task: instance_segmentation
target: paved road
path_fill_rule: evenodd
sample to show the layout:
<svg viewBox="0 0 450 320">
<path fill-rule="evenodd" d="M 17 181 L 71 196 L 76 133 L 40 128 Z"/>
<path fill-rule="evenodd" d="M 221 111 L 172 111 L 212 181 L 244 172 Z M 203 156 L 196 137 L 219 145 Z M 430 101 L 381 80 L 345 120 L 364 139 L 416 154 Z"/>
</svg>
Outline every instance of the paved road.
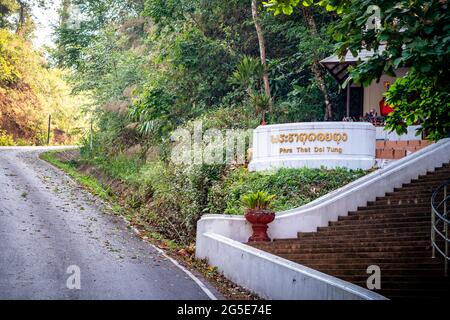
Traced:
<svg viewBox="0 0 450 320">
<path fill-rule="evenodd" d="M 0 299 L 208 299 L 207 295 L 194 280 L 159 253 L 150 245 L 142 241 L 129 230 L 123 220 L 108 213 L 107 205 L 83 190 L 58 170 L 38 158 L 38 154 L 45 149 L 35 148 L 0 148 Z M 77 286 L 76 267 L 67 273 L 69 266 L 78 266 L 80 271 L 80 289 L 68 289 L 67 278 L 72 286 Z"/>
</svg>

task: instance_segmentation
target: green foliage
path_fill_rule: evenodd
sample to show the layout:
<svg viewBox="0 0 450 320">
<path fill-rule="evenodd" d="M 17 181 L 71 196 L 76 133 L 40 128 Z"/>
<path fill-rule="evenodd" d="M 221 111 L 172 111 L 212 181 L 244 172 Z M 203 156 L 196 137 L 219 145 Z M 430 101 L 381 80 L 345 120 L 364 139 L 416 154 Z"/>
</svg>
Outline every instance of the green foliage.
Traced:
<svg viewBox="0 0 450 320">
<path fill-rule="evenodd" d="M 194 1 L 178 0 L 146 0 L 145 3 L 143 14 L 151 18 L 156 24 L 160 28 L 168 27 L 173 29 L 178 26 L 182 22 L 186 20 L 186 15 L 193 12 L 194 8 L 188 4 Z"/>
<path fill-rule="evenodd" d="M 339 14 L 349 11 L 349 4 L 353 1 L 347 0 L 270 0 L 263 3 L 266 8 L 270 11 L 274 11 L 274 15 L 278 15 L 282 13 L 286 15 L 290 15 L 294 12 L 294 8 L 300 4 L 303 6 L 308 7 L 314 5 L 322 6 L 328 11 L 335 11 Z M 368 5 L 373 4 L 372 2 Z"/>
<path fill-rule="evenodd" d="M 0 28 L 4 28 L 10 30 L 14 30 L 18 34 L 20 34 L 23 38 L 30 39 L 30 37 L 35 28 L 33 17 L 33 8 L 39 7 L 44 8 L 49 4 L 49 0 L 0 0 Z"/>
<path fill-rule="evenodd" d="M 52 113 L 52 128 L 57 129 L 58 135 L 53 135 L 52 143 L 75 143 L 85 129 L 85 118 L 80 111 L 81 105 L 87 101 L 83 97 L 71 95 L 72 88 L 64 80 L 66 73 L 57 69 L 51 69 L 45 64 L 41 53 L 35 51 L 26 39 L 5 29 L 0 29 L 0 127 L 6 130 L 13 136 L 17 144 L 24 144 L 26 140 L 28 144 L 42 144 L 46 142 L 47 117 Z"/>
<path fill-rule="evenodd" d="M 12 135 L 7 134 L 6 131 L 2 130 L 0 130 L 0 146 L 14 146 L 15 144 L 15 142 L 12 136 Z"/>
<path fill-rule="evenodd" d="M 87 163 L 95 165 L 110 176 L 131 186 L 136 190 L 129 197 L 129 205 L 133 207 L 136 215 L 161 234 L 180 243 L 190 243 L 195 237 L 195 231 L 196 223 L 203 214 L 209 213 L 242 214 L 245 208 L 257 206 L 263 208 L 271 201 L 271 209 L 278 211 L 286 210 L 303 205 L 364 175 L 365 171 L 353 171 L 342 169 L 329 170 L 317 169 L 281 169 L 270 174 L 260 173 L 250 173 L 245 167 L 230 168 L 224 165 L 213 165 L 181 166 L 169 165 L 161 160 L 144 161 L 141 156 L 126 157 L 122 154 L 111 154 L 107 156 L 100 154 L 94 155 L 83 148 L 82 153 L 82 163 Z M 256 193 L 256 200 L 243 206 L 242 200 L 246 195 Z M 273 194 L 277 197 L 267 196 L 257 191 L 264 190 L 267 194 Z"/>
<path fill-rule="evenodd" d="M 266 192 L 261 190 L 258 191 L 253 193 L 243 195 L 241 199 L 242 203 L 245 207 L 246 209 L 250 209 L 265 210 L 269 209 L 272 202 L 275 197 L 275 195 L 270 195 Z"/>
<path fill-rule="evenodd" d="M 4 29 L 0 29 L 0 84 L 7 85 L 17 82 L 21 75 L 18 65 L 21 57 L 21 42 L 12 35 L 8 30 Z"/>
<path fill-rule="evenodd" d="M 115 112 L 109 106 L 119 104 L 125 106 L 118 113 L 123 117 L 128 112 L 127 121 L 137 125 L 138 133 L 148 140 L 163 141 L 167 133 L 179 126 L 214 109 L 248 105 L 252 105 L 255 112 L 250 116 L 258 123 L 261 119 L 260 115 L 267 107 L 267 99 L 261 92 L 261 68 L 258 57 L 257 42 L 249 5 L 242 0 L 235 0 L 224 3 L 218 0 L 208 1 L 193 0 L 173 1 L 146 0 L 142 11 L 129 0 L 119 4 L 112 0 L 97 3 L 91 1 L 77 3 L 81 8 L 83 18 L 78 29 L 72 29 L 63 23 L 57 30 L 57 48 L 52 54 L 61 65 L 72 68 L 76 71 L 72 77 L 77 91 L 89 93 L 96 105 L 97 119 L 106 116 L 103 109 Z M 290 111 L 272 115 L 271 121 L 290 121 L 300 119 L 322 119 L 323 100 L 320 91 L 316 90 L 310 67 L 312 57 L 307 57 L 311 45 L 322 46 L 316 50 L 321 57 L 330 52 L 329 40 L 314 39 L 305 31 L 305 24 L 301 16 L 295 15 L 288 21 L 282 21 L 262 12 L 261 17 L 265 30 L 271 75 L 271 84 L 278 102 Z M 299 87 L 308 92 L 311 103 L 307 104 L 295 98 Z M 330 19 L 325 17 L 317 20 L 322 34 L 322 27 Z M 300 54 L 297 45 L 288 44 L 294 37 L 297 44 L 304 47 Z M 130 14 L 126 14 L 121 10 L 128 7 Z M 115 21 L 111 21 L 111 16 L 121 16 Z M 306 109 L 306 112 L 298 113 L 298 109 Z M 77 52 L 73 55 L 69 53 L 72 49 Z"/>
<path fill-rule="evenodd" d="M 391 105 L 395 105 L 394 111 L 387 119 L 387 127 L 401 134 L 407 132 L 407 126 L 421 123 L 421 126 L 417 133 L 424 132 L 429 140 L 438 140 L 443 137 L 448 137 L 450 134 L 450 93 L 447 91 L 441 91 L 435 90 L 435 85 L 431 79 L 422 77 L 415 72 L 411 72 L 403 78 L 396 81 L 387 94 L 387 99 Z"/>
<path fill-rule="evenodd" d="M 104 111 L 97 114 L 98 118 L 96 122 L 96 129 L 93 134 L 93 150 L 90 150 L 90 137 L 86 136 L 82 143 L 83 148 L 81 149 L 83 158 L 90 159 L 99 157 L 101 159 L 116 155 L 122 153 L 131 145 L 138 143 L 138 138 L 133 130 L 126 129 L 127 122 L 125 118 L 116 113 Z"/>
<path fill-rule="evenodd" d="M 264 68 L 261 64 L 260 60 L 252 57 L 244 56 L 241 62 L 237 66 L 235 70 L 229 79 L 229 82 L 242 88 L 247 92 L 249 101 L 253 107 L 256 115 L 263 115 L 269 108 L 271 99 L 264 93 L 262 85 L 262 80 Z"/>
<path fill-rule="evenodd" d="M 244 56 L 240 63 L 237 65 L 236 69 L 233 73 L 229 79 L 230 83 L 240 86 L 249 92 L 249 94 L 255 91 L 256 86 L 260 87 L 260 83 L 263 73 L 263 68 L 259 59 L 247 56 Z"/>
<path fill-rule="evenodd" d="M 64 67 L 83 72 L 85 67 L 84 63 L 89 60 L 89 56 L 84 55 L 86 48 L 102 37 L 103 31 L 119 25 L 132 17 L 136 17 L 142 9 L 142 1 L 92 0 L 71 0 L 67 3 L 70 3 L 78 9 L 80 17 L 76 17 L 67 5 L 62 7 L 60 14 L 61 18 L 61 23 L 55 30 L 56 49 L 51 52 L 53 58 L 59 67 Z M 133 33 L 144 33 L 142 26 L 133 28 Z M 72 26 L 69 22 L 72 18 L 76 26 Z"/>
<path fill-rule="evenodd" d="M 129 116 L 132 121 L 140 123 L 139 124 L 138 128 L 141 133 L 148 135 L 159 136 L 167 134 L 173 129 L 172 121 L 176 121 L 176 115 L 171 113 L 172 109 L 171 108 L 175 102 L 175 98 L 162 88 L 160 87 L 154 87 L 146 86 L 143 93 L 138 100 L 131 107 L 129 111 Z"/>
<path fill-rule="evenodd" d="M 406 0 L 398 1 L 382 0 L 372 3 L 362 0 L 355 1 L 341 0 L 317 1 L 308 0 L 301 5 L 319 5 L 342 16 L 332 33 L 337 43 L 337 53 L 343 57 L 350 50 L 355 57 L 362 48 L 377 51 L 374 56 L 355 67 L 351 72 L 351 78 L 354 82 L 368 85 L 373 81 L 379 79 L 382 74 L 395 75 L 395 70 L 401 67 L 410 68 L 410 74 L 396 86 L 391 87 L 388 102 L 396 106 L 388 122 L 390 128 L 401 132 L 405 132 L 405 124 L 419 122 L 424 128 L 430 139 L 436 140 L 448 136 L 449 118 L 445 110 L 448 106 L 449 78 L 449 70 L 445 66 L 450 57 L 450 22 L 449 5 L 447 1 L 412 1 Z M 265 5 L 276 13 L 292 14 L 292 7 L 300 4 L 299 0 L 271 0 Z M 367 24 L 373 13 L 367 7 L 374 4 L 381 10 L 381 28 L 367 28 Z M 383 43 L 384 50 L 378 50 Z"/>
<path fill-rule="evenodd" d="M 16 12 L 18 8 L 18 4 L 16 0 L 0 0 L 0 28 L 4 28 L 9 27 L 11 26 L 11 22 L 9 20 L 10 16 Z"/>
<path fill-rule="evenodd" d="M 222 180 L 216 182 L 209 190 L 208 213 L 242 214 L 243 210 L 241 200 L 242 196 L 250 192 L 256 192 L 259 190 L 263 190 L 270 194 L 277 195 L 272 204 L 272 209 L 277 212 L 294 208 L 305 204 L 364 175 L 366 173 L 360 170 L 354 171 L 343 169 L 328 170 L 320 169 L 281 169 L 277 171 L 269 173 L 261 173 L 249 172 L 244 168 L 237 168 L 229 170 Z"/>
<path fill-rule="evenodd" d="M 168 166 L 161 164 L 150 163 L 143 167 L 141 173 L 147 183 L 147 191 L 150 185 L 152 192 L 152 200 L 148 204 L 148 214 L 153 220 L 159 232 L 166 234 L 171 238 L 183 242 L 187 242 L 191 240 L 195 237 L 195 230 L 197 221 L 206 210 L 208 198 L 208 191 L 212 184 L 220 178 L 225 167 L 221 165 L 204 165 L 192 167 Z"/>
<path fill-rule="evenodd" d="M 268 101 L 262 89 L 258 44 L 249 1 L 191 0 L 174 1 L 144 0 L 141 7 L 131 0 L 80 1 L 83 17 L 79 28 L 73 29 L 63 23 L 57 30 L 57 48 L 53 53 L 56 63 L 72 70 L 71 79 L 77 91 L 87 94 L 92 98 L 96 127 L 92 151 L 87 138 L 83 142 L 82 156 L 83 162 L 95 165 L 113 177 L 133 186 L 137 191 L 128 197 L 128 202 L 136 216 L 166 236 L 179 242 L 193 241 L 197 219 L 204 213 L 242 213 L 240 199 L 243 194 L 261 189 L 276 194 L 273 207 L 278 210 L 300 205 L 358 176 L 349 174 L 338 183 L 325 176 L 320 181 L 327 185 L 317 193 L 301 189 L 309 183 L 297 183 L 290 192 L 284 191 L 291 180 L 284 171 L 269 176 L 248 173 L 244 168 L 233 169 L 225 165 L 175 166 L 169 162 L 171 145 L 168 133 L 178 128 L 192 128 L 195 121 L 202 121 L 203 129 L 251 129 L 257 126 L 261 119 L 260 115 L 267 109 Z M 273 123 L 323 119 L 324 99 L 315 82 L 311 68 L 312 60 L 328 55 L 333 47 L 324 30 L 332 19 L 331 14 L 316 12 L 319 35 L 314 36 L 310 33 L 302 15 L 293 13 L 290 17 L 277 17 L 263 11 L 260 16 L 265 35 L 271 83 L 277 103 L 269 121 Z M 339 88 L 328 78 L 334 101 L 340 101 Z M 129 150 L 136 146 L 139 151 L 130 155 Z M 130 7 L 128 14 L 121 10 Z"/>
<path fill-rule="evenodd" d="M 393 74 L 398 67 L 408 67 L 410 71 L 405 80 L 400 80 L 399 85 L 393 87 L 388 102 L 395 106 L 392 118 L 389 122 L 392 129 L 399 125 L 399 131 L 403 131 L 403 121 L 397 121 L 401 118 L 410 123 L 418 119 L 431 139 L 437 140 L 448 135 L 448 129 L 450 125 L 448 114 L 444 111 L 449 105 L 448 93 L 450 88 L 448 79 L 450 75 L 449 70 L 445 66 L 450 56 L 450 16 L 447 2 L 431 1 L 410 2 L 405 0 L 394 3 L 390 1 L 378 1 L 377 5 L 381 8 L 381 30 L 365 30 L 364 26 L 371 13 L 364 11 L 366 4 L 362 1 L 355 1 L 351 4 L 349 12 L 344 15 L 335 32 L 335 38 L 339 41 L 338 52 L 342 54 L 348 50 L 355 52 L 364 45 L 370 49 L 378 49 L 381 43 L 385 43 L 385 50 L 375 55 L 369 60 L 357 66 L 351 73 L 353 79 L 357 82 L 367 84 L 374 80 L 379 78 L 382 73 Z"/>
</svg>

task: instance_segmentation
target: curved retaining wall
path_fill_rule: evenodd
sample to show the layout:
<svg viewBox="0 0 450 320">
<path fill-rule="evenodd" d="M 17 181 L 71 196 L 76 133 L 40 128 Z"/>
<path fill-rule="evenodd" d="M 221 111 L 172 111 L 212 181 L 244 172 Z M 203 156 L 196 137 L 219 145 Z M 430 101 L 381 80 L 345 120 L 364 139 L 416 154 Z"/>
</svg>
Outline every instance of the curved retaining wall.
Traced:
<svg viewBox="0 0 450 320">
<path fill-rule="evenodd" d="M 345 215 L 379 196 L 383 196 L 386 192 L 390 192 L 394 189 L 443 164 L 450 162 L 450 139 L 444 139 L 355 181 L 304 206 L 277 214 L 275 221 L 269 225 L 269 236 L 278 239 L 297 237 L 297 232 L 309 232 L 316 231 L 318 227 L 327 226 L 330 221 L 336 221 L 339 216 Z M 261 287 L 258 281 L 262 277 L 277 278 L 285 276 L 280 273 L 284 268 L 270 268 L 266 266 L 263 270 L 253 264 L 263 263 L 264 266 L 267 262 L 254 262 L 261 260 L 261 254 L 269 255 L 271 263 L 278 264 L 280 260 L 271 258 L 269 254 L 243 244 L 251 234 L 251 227 L 243 216 L 213 215 L 205 215 L 198 221 L 197 228 L 196 254 L 197 258 L 207 258 L 211 264 L 217 266 L 227 277 L 264 297 L 293 298 L 287 291 L 275 294 L 276 285 L 271 282 L 265 282 L 265 286 Z M 249 283 L 248 274 L 244 274 L 242 270 L 247 269 L 247 263 L 251 263 L 259 275 Z M 310 296 L 304 292 L 311 290 L 306 286 L 295 294 L 298 299 L 308 297 L 312 299 L 318 298 L 310 292 Z M 317 272 L 319 274 L 331 278 L 336 284 L 343 281 Z M 366 293 L 362 296 L 372 292 L 365 289 L 361 288 Z M 272 270 L 268 274 L 264 269 Z M 329 290 L 320 286 L 321 290 Z M 336 298 L 334 294 L 328 298 Z M 321 294 L 322 298 L 328 295 Z M 326 281 L 322 276 L 321 281 Z M 296 264 L 296 266 L 306 267 Z"/>
<path fill-rule="evenodd" d="M 207 232 L 204 237 L 208 244 L 205 254 L 209 256 L 209 263 L 218 267 L 227 278 L 256 293 L 261 297 L 265 299 L 301 300 L 382 300 L 386 298 L 376 293 L 350 283 L 325 274 L 318 271 L 282 258 L 219 235 Z"/>
</svg>

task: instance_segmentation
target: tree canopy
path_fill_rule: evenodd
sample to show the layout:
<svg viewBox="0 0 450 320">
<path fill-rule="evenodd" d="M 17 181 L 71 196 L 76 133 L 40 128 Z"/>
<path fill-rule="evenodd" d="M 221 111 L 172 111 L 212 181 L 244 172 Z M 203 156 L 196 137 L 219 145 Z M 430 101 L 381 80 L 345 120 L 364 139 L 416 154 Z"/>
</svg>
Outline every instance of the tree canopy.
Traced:
<svg viewBox="0 0 450 320">
<path fill-rule="evenodd" d="M 68 72 L 50 67 L 41 51 L 34 49 L 31 40 L 33 35 L 34 23 L 31 12 L 33 6 L 44 6 L 46 1 L 26 1 L 0 0 L 0 144 L 34 144 L 38 145 L 46 143 L 47 137 L 47 123 L 49 115 L 52 115 L 52 129 L 51 142 L 58 143 L 74 143 L 86 128 L 85 119 L 81 112 L 83 105 L 88 101 L 80 96 L 72 96 L 72 86 L 65 81 Z"/>
<path fill-rule="evenodd" d="M 395 75 L 396 69 L 403 67 L 410 69 L 408 74 L 391 87 L 387 94 L 387 101 L 395 106 L 394 111 L 387 120 L 388 127 L 401 133 L 405 132 L 408 125 L 419 123 L 430 139 L 436 140 L 449 135 L 450 129 L 449 69 L 446 64 L 450 57 L 450 24 L 449 5 L 447 1 L 428 1 L 424 0 L 412 1 L 407 0 L 397 1 L 384 0 L 367 2 L 362 0 L 351 1 L 339 0 L 320 1 L 280 0 L 269 0 L 266 4 L 267 9 L 276 13 L 293 14 L 295 6 L 321 6 L 330 11 L 335 11 L 340 17 L 331 32 L 336 43 L 336 52 L 342 57 L 350 50 L 355 57 L 361 49 L 374 50 L 376 54 L 368 60 L 361 63 L 351 71 L 351 80 L 365 85 L 379 79 L 382 74 Z M 375 18 L 379 19 L 377 27 L 368 27 L 368 23 L 372 23 Z M 376 9 L 380 15 L 374 17 Z"/>
</svg>

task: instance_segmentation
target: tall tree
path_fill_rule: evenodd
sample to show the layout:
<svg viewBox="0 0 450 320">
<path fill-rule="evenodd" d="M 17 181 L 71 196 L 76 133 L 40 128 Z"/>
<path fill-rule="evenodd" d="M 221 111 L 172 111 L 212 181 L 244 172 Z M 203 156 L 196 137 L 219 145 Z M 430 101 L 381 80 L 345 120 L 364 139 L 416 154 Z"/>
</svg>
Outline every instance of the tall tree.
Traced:
<svg viewBox="0 0 450 320">
<path fill-rule="evenodd" d="M 19 16 L 16 30 L 16 34 L 23 37 L 25 33 L 25 24 L 29 11 L 28 3 L 25 1 L 18 0 L 19 7 L 19 11 L 18 12 Z"/>
<path fill-rule="evenodd" d="M 374 3 L 363 0 L 269 0 L 265 5 L 276 14 L 291 14 L 296 5 L 308 6 L 315 5 L 324 7 L 329 11 L 334 11 L 340 15 L 340 21 L 334 30 L 334 37 L 337 42 L 337 52 L 342 58 L 349 50 L 355 57 L 361 49 L 375 50 L 375 54 L 369 59 L 361 63 L 351 71 L 350 76 L 353 81 L 367 86 L 373 81 L 379 79 L 383 73 L 395 76 L 395 70 L 402 67 L 410 69 L 406 76 L 397 80 L 387 93 L 387 101 L 394 106 L 394 111 L 387 117 L 387 127 L 401 133 L 406 132 L 408 125 L 421 123 L 420 132 L 425 132 L 429 139 L 436 140 L 450 136 L 450 71 L 447 65 L 450 58 L 450 10 L 448 0 L 433 1 L 387 0 L 379 0 Z M 378 21 L 379 27 L 372 27 L 375 14 Z"/>
<path fill-rule="evenodd" d="M 251 5 L 252 9 L 252 15 L 257 34 L 260 52 L 261 65 L 263 66 L 263 77 L 264 87 L 265 93 L 269 100 L 269 113 L 271 113 L 273 108 L 273 103 L 271 94 L 268 70 L 266 59 L 266 48 L 264 35 L 261 27 L 258 15 L 258 11 L 257 0 L 253 0 Z"/>
<path fill-rule="evenodd" d="M 9 20 L 10 16 L 16 12 L 18 8 L 17 3 L 15 0 L 0 0 L 0 28 L 6 28 L 11 26 L 11 24 Z"/>
<path fill-rule="evenodd" d="M 24 38 L 28 38 L 32 34 L 35 29 L 35 26 L 32 12 L 33 8 L 38 7 L 45 8 L 49 3 L 50 5 L 51 0 L 15 0 L 13 5 L 11 5 L 11 2 L 7 0 L 1 0 L 0 5 L 0 11 L 2 8 L 10 8 L 8 14 L 13 17 L 14 23 L 8 27 L 15 29 L 15 33 L 19 36 Z M 7 5 L 5 7 L 3 3 Z"/>
<path fill-rule="evenodd" d="M 327 88 L 325 84 L 325 79 L 322 68 L 319 62 L 319 57 L 316 51 L 313 54 L 313 59 L 311 68 L 313 72 L 315 80 L 319 88 L 323 95 L 325 104 L 325 120 L 332 120 L 333 116 L 331 99 Z M 309 7 L 303 7 L 302 10 L 303 16 L 313 37 L 319 37 L 315 20 L 312 12 Z"/>
</svg>

